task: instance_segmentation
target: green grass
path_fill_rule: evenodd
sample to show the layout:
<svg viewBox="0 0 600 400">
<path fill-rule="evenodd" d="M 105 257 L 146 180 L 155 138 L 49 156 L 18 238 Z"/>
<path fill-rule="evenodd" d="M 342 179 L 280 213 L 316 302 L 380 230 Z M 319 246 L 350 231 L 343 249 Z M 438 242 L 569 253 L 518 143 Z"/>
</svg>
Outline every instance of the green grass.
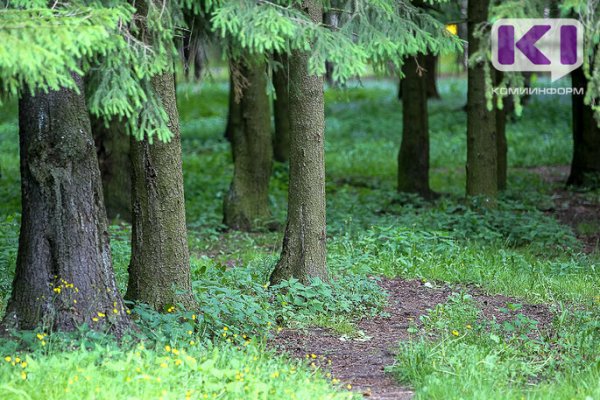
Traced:
<svg viewBox="0 0 600 400">
<path fill-rule="evenodd" d="M 388 368 L 402 383 L 418 387 L 416 398 L 433 399 L 461 398 L 476 399 L 592 399 L 600 396 L 600 315 L 597 308 L 590 312 L 567 310 L 559 311 L 551 327 L 538 327 L 537 321 L 530 319 L 519 312 L 519 305 L 512 305 L 504 310 L 508 318 L 501 323 L 483 318 L 479 306 L 468 295 L 456 294 L 445 304 L 439 305 L 421 318 L 421 328 L 411 328 L 414 335 L 409 341 L 401 343 L 395 365 Z"/>
<path fill-rule="evenodd" d="M 508 122 L 510 185 L 494 211 L 480 207 L 476 200 L 464 201 L 464 165 L 466 148 L 464 107 L 466 86 L 463 79 L 451 78 L 440 81 L 441 101 L 430 101 L 432 188 L 447 195 L 432 204 L 395 192 L 396 157 L 401 137 L 401 107 L 396 98 L 396 82 L 380 80 L 326 91 L 327 132 L 326 137 L 328 244 L 328 264 L 336 281 L 330 285 L 318 281 L 307 287 L 290 280 L 277 288 L 266 285 L 267 277 L 278 257 L 282 232 L 226 232 L 221 224 L 222 202 L 233 172 L 229 145 L 223 137 L 227 107 L 227 85 L 222 79 L 198 85 L 178 84 L 193 287 L 199 303 L 199 309 L 159 315 L 139 305 L 133 310 L 145 348 L 140 350 L 134 340 L 120 349 L 85 330 L 69 339 L 53 333 L 44 347 L 35 332 L 0 344 L 0 356 L 28 358 L 27 380 L 21 379 L 21 369 L 10 362 L 0 363 L 0 398 L 71 398 L 160 398 L 185 398 L 186 390 L 194 390 L 192 398 L 205 394 L 219 398 L 253 397 L 247 394 L 258 389 L 264 398 L 288 398 L 288 390 L 301 398 L 336 398 L 344 395 L 322 378 L 322 374 L 263 351 L 263 339 L 278 326 L 323 326 L 350 337 L 358 335 L 354 323 L 358 317 L 380 313 L 387 297 L 369 276 L 404 277 L 478 286 L 487 292 L 515 296 L 523 301 L 560 304 L 583 313 L 568 324 L 574 331 L 590 324 L 583 314 L 599 306 L 600 276 L 597 254 L 585 255 L 571 228 L 542 212 L 552 206 L 551 187 L 530 171 L 529 167 L 569 164 L 571 153 L 569 98 L 533 97 L 521 117 Z M 565 352 L 564 360 L 572 363 L 553 378 L 540 373 L 524 386 L 515 386 L 512 379 L 493 387 L 489 380 L 498 372 L 521 370 L 547 353 L 513 342 L 508 351 L 474 339 L 466 344 L 453 338 L 419 331 L 401 353 L 402 361 L 445 349 L 444 357 L 459 352 L 453 360 L 431 357 L 413 366 L 412 376 L 401 376 L 423 399 L 448 393 L 450 382 L 460 388 L 463 381 L 432 371 L 434 360 L 468 372 L 462 391 L 464 398 L 487 398 L 502 389 L 510 397 L 552 398 L 556 395 L 597 393 L 598 372 L 575 362 L 584 347 Z M 4 309 L 9 294 L 17 253 L 20 212 L 18 144 L 15 104 L 4 104 L 0 120 L 0 308 Z M 114 220 L 111 229 L 111 245 L 118 284 L 123 291 L 127 280 L 130 226 Z M 272 216 L 281 223 L 285 222 L 288 166 L 276 163 L 269 188 Z M 197 360 L 195 365 L 175 366 L 172 353 L 164 352 L 165 344 L 185 351 Z M 490 356 L 502 351 L 517 352 L 489 370 L 476 374 Z M 233 374 L 223 372 L 248 367 L 253 373 L 245 381 L 250 392 L 241 392 Z M 576 337 L 566 324 L 557 325 L 553 331 Z M 579 225 L 578 233 L 595 232 L 595 225 Z M 466 308 L 455 313 L 456 318 L 468 318 L 473 312 Z M 589 202 L 600 203 L 597 193 L 589 193 Z M 281 372 L 277 380 L 270 377 L 275 371 Z M 242 335 L 253 338 L 247 345 Z"/>
<path fill-rule="evenodd" d="M 284 359 L 256 345 L 247 346 L 241 349 L 228 345 L 212 347 L 187 346 L 187 348 L 163 347 L 148 348 L 141 343 L 125 351 L 116 345 L 98 346 L 90 350 L 81 350 L 70 352 L 51 351 L 46 354 L 35 353 L 13 354 L 4 360 L 0 360 L 0 398 L 7 400 L 40 399 L 179 399 L 230 399 L 235 400 L 243 398 L 262 399 L 286 398 L 293 399 L 352 399 L 351 393 L 339 391 L 314 370 L 306 365 Z"/>
</svg>

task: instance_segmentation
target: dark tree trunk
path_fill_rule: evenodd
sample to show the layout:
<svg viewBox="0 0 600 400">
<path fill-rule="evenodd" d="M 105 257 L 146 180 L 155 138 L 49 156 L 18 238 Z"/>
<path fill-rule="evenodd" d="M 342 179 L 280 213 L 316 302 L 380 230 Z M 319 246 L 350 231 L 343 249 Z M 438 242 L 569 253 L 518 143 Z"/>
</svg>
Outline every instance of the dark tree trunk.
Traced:
<svg viewBox="0 0 600 400">
<path fill-rule="evenodd" d="M 328 279 L 326 263 L 326 228 L 325 195 L 324 132 L 324 109 L 323 78 L 307 74 L 309 54 L 304 52 L 294 52 L 289 56 L 290 146 L 290 168 L 288 200 L 288 213 L 281 257 L 271 276 L 271 282 L 276 283 L 294 276 L 305 284 L 313 277 Z M 304 3 L 305 10 L 314 21 L 320 21 L 322 16 L 322 7 L 318 1 L 309 0 Z"/>
<path fill-rule="evenodd" d="M 418 65 L 420 72 L 419 76 L 425 78 L 425 87 L 427 99 L 439 99 L 440 97 L 437 87 L 437 64 L 438 56 L 430 54 L 424 56 L 420 55 L 418 57 Z M 403 78 L 399 82 L 397 98 L 402 101 L 403 91 Z"/>
<path fill-rule="evenodd" d="M 123 122 L 116 119 L 112 120 L 107 126 L 103 120 L 95 117 L 91 117 L 92 130 L 96 146 L 103 187 L 104 198 L 107 214 L 110 219 L 120 218 L 131 223 L 131 178 L 130 141 Z"/>
<path fill-rule="evenodd" d="M 596 188 L 600 186 L 600 129 L 598 125 L 598 121 L 594 118 L 594 112 L 592 108 L 584 103 L 584 96 L 572 94 L 572 120 L 573 140 L 574 144 L 570 175 L 567 182 L 568 185 L 584 187 Z M 586 90 L 588 83 L 583 71 L 580 67 L 571 73 L 573 88 L 582 89 Z"/>
<path fill-rule="evenodd" d="M 426 80 L 426 91 L 428 99 L 439 99 L 440 97 L 437 87 L 437 73 L 438 55 L 428 54 L 423 57 L 423 61 L 424 67 L 426 71 L 424 75 Z"/>
<path fill-rule="evenodd" d="M 506 116 L 510 109 L 515 108 L 511 97 L 504 98 L 504 105 L 502 109 L 495 109 L 496 125 L 497 160 L 497 175 L 498 191 L 504 191 L 507 187 L 507 178 L 508 168 L 507 153 L 506 122 Z M 501 84 L 503 77 L 503 73 L 499 71 L 495 71 L 495 84 L 497 85 Z"/>
<path fill-rule="evenodd" d="M 467 195 L 472 196 L 480 195 L 492 198 L 496 197 L 498 188 L 497 169 L 497 154 L 496 121 L 495 112 L 488 110 L 485 93 L 486 89 L 484 66 L 481 62 L 468 69 L 467 120 Z M 469 21 L 468 25 L 469 47 L 473 53 L 480 47 L 480 39 L 474 36 L 474 30 L 479 23 L 487 21 L 488 15 L 489 0 L 469 0 L 468 5 L 468 11 Z"/>
<path fill-rule="evenodd" d="M 151 145 L 147 139 L 139 141 L 132 137 L 131 142 L 132 176 L 132 252 L 129 270 L 129 280 L 126 298 L 148 304 L 160 312 L 179 303 L 188 308 L 194 303 L 190 280 L 190 260 L 187 239 L 181 149 L 178 112 L 176 106 L 173 73 L 166 73 L 152 78 L 152 84 L 170 118 L 170 126 L 173 136 L 170 142 L 155 141 Z"/>
<path fill-rule="evenodd" d="M 32 96 L 25 90 L 19 102 L 19 119 L 22 189 L 22 219 L 17 264 L 12 293 L 3 323 L 8 327 L 19 329 L 32 329 L 41 325 L 49 329 L 72 330 L 85 323 L 95 329 L 121 334 L 131 325 L 114 279 L 100 175 L 89 118 L 84 99 L 82 81 L 78 76 L 74 76 L 79 86 L 80 94 L 72 90 L 62 89 L 45 93 L 39 92 Z"/>
<path fill-rule="evenodd" d="M 276 161 L 283 162 L 287 162 L 289 157 L 290 130 L 289 109 L 289 92 L 288 69 L 287 55 L 280 55 L 276 58 L 283 66 L 273 73 L 273 83 L 276 97 L 273 104 L 275 128 L 274 143 L 274 157 Z"/>
<path fill-rule="evenodd" d="M 224 136 L 230 143 L 232 141 L 233 135 L 234 130 L 238 128 L 241 124 L 241 104 L 240 106 L 241 99 L 236 98 L 235 89 L 235 83 L 233 75 L 231 71 L 229 79 L 230 84 L 229 85 L 228 113 L 226 126 Z"/>
<path fill-rule="evenodd" d="M 227 196 L 224 201 L 224 223 L 231 228 L 248 231 L 254 228 L 269 217 L 268 195 L 269 181 L 271 173 L 273 152 L 271 130 L 269 101 L 266 89 L 266 68 L 264 63 L 258 62 L 248 65 L 240 65 L 239 68 L 248 84 L 243 89 L 240 104 L 236 109 L 240 114 L 231 119 L 239 123 L 232 124 L 230 132 L 234 165 L 234 176 Z"/>
<path fill-rule="evenodd" d="M 403 192 L 416 193 L 428 199 L 433 195 L 429 185 L 429 139 L 427 93 L 428 78 L 419 73 L 418 67 L 424 62 L 424 55 L 419 55 L 415 57 L 408 57 L 403 67 L 404 80 L 402 85 L 403 123 L 402 140 L 398 157 L 398 191 Z"/>
</svg>

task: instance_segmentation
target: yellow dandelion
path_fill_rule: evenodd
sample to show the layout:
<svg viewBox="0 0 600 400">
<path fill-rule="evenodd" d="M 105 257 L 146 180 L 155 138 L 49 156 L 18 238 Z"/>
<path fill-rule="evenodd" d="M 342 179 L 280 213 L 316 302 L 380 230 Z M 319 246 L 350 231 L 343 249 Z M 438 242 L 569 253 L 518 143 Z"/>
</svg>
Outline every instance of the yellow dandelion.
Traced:
<svg viewBox="0 0 600 400">
<path fill-rule="evenodd" d="M 21 373 L 21 378 L 24 380 L 28 379 L 27 378 L 27 373 L 23 371 Z"/>
<path fill-rule="evenodd" d="M 12 358 L 9 356 L 7 356 L 3 359 L 7 362 L 11 362 Z"/>
<path fill-rule="evenodd" d="M 456 330 L 452 330 L 452 335 L 457 336 L 459 336 L 459 332 Z"/>
<path fill-rule="evenodd" d="M 23 368 L 26 368 L 28 365 L 29 364 L 25 361 L 24 360 L 21 364 L 22 369 Z"/>
<path fill-rule="evenodd" d="M 163 368 L 167 368 L 168 365 L 167 364 L 163 362 L 163 363 L 160 364 L 160 367 Z"/>
<path fill-rule="evenodd" d="M 468 329 L 472 329 L 472 326 L 470 325 L 466 325 L 467 330 Z"/>
<path fill-rule="evenodd" d="M 164 349 L 165 349 L 166 352 L 170 352 L 171 351 L 171 347 L 168 345 L 166 345 Z"/>
<path fill-rule="evenodd" d="M 352 385 L 350 384 L 348 384 L 347 387 L 348 390 L 351 390 L 352 389 Z"/>
<path fill-rule="evenodd" d="M 97 315 L 102 318 L 106 316 L 106 314 L 101 312 L 98 312 Z"/>
<path fill-rule="evenodd" d="M 44 338 L 44 336 L 40 333 L 39 332 L 36 336 L 39 340 L 43 340 Z"/>
</svg>

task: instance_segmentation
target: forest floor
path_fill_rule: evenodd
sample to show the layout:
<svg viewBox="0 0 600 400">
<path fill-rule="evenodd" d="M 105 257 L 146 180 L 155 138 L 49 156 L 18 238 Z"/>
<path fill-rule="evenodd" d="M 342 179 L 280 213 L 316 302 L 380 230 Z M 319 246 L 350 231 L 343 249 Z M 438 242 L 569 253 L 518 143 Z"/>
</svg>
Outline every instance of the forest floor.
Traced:
<svg viewBox="0 0 600 400">
<path fill-rule="evenodd" d="M 330 329 L 316 328 L 284 329 L 270 342 L 278 351 L 299 359 L 309 359 L 315 356 L 315 364 L 329 372 L 334 379 L 339 379 L 342 384 L 367 398 L 383 400 L 413 398 L 414 392 L 410 388 L 399 385 L 396 379 L 386 372 L 385 368 L 394 364 L 398 343 L 410 339 L 410 326 L 419 323 L 419 318 L 437 305 L 446 303 L 450 295 L 459 290 L 466 290 L 480 306 L 486 319 L 494 319 L 500 323 L 511 317 L 501 310 L 509 303 L 519 303 L 519 299 L 498 295 L 485 295 L 480 289 L 442 284 L 438 285 L 417 280 L 391 279 L 383 278 L 378 283 L 389 296 L 388 304 L 381 316 L 363 319 L 357 323 L 357 336 L 341 335 Z M 584 245 L 584 251 L 588 253 L 597 251 L 600 238 L 600 206 L 598 202 L 588 198 L 585 193 L 574 192 L 561 185 L 568 178 L 569 166 L 533 167 L 527 170 L 538 175 L 542 181 L 555 187 L 552 196 L 554 206 L 545 210 L 545 214 L 555 216 L 561 223 L 571 226 Z M 545 304 L 524 304 L 520 310 L 522 314 L 537 321 L 542 329 L 551 323 L 554 314 Z"/>
<path fill-rule="evenodd" d="M 379 284 L 389 295 L 389 300 L 382 316 L 363 319 L 357 324 L 358 334 L 354 337 L 341 336 L 332 330 L 320 328 L 284 329 L 270 343 L 279 350 L 299 359 L 311 358 L 315 354 L 315 363 L 331 374 L 332 378 L 339 379 L 344 386 L 351 385 L 352 389 L 368 398 L 384 400 L 413 398 L 413 391 L 409 388 L 400 386 L 394 378 L 385 372 L 385 367 L 394 364 L 395 354 L 399 342 L 410 337 L 409 329 L 412 323 L 418 324 L 419 318 L 437 305 L 446 303 L 449 296 L 461 288 L 422 282 L 417 280 L 397 279 L 382 279 Z M 472 288 L 467 290 L 480 306 L 486 319 L 494 318 L 500 323 L 511 316 L 501 311 L 508 303 L 519 303 L 516 299 L 500 295 L 488 296 L 477 289 Z M 539 322 L 540 329 L 552 320 L 552 314 L 546 305 L 523 305 L 520 313 Z"/>
</svg>

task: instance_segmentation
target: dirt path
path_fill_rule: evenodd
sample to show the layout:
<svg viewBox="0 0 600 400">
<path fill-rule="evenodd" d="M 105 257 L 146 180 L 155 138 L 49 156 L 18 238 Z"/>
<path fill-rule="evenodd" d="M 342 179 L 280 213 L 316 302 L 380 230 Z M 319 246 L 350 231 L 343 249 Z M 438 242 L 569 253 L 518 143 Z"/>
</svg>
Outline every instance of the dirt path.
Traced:
<svg viewBox="0 0 600 400">
<path fill-rule="evenodd" d="M 352 384 L 352 389 L 371 399 L 389 400 L 394 399 L 402 400 L 412 398 L 413 393 L 411 389 L 398 385 L 392 377 L 384 372 L 384 367 L 394 364 L 394 354 L 399 341 L 408 339 L 407 330 L 411 321 L 415 320 L 437 304 L 446 302 L 447 298 L 454 290 L 447 286 L 431 287 L 415 280 L 392 279 L 380 281 L 380 285 L 390 296 L 388 305 L 385 310 L 388 316 L 364 319 L 357 326 L 365 335 L 355 340 L 342 338 L 337 334 L 329 330 L 317 328 L 302 330 L 283 329 L 272 341 L 271 345 L 297 358 L 312 360 L 326 370 L 331 371 L 332 378 L 338 379 L 345 385 Z M 496 316 L 499 321 L 507 316 L 498 310 L 509 302 L 519 302 L 504 296 L 485 296 L 477 290 L 469 291 L 480 304 L 486 317 Z M 521 312 L 531 318 L 538 320 L 542 325 L 550 321 L 552 315 L 544 305 L 524 305 Z M 317 355 L 316 359 L 312 359 L 311 354 Z"/>
</svg>

